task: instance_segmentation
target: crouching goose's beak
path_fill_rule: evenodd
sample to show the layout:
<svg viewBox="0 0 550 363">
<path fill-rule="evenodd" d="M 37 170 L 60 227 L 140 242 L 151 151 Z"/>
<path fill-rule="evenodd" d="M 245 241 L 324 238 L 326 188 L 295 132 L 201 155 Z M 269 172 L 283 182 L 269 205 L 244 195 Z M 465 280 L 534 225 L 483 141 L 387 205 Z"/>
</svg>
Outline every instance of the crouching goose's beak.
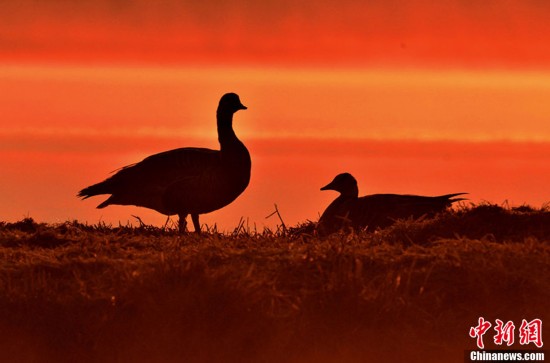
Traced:
<svg viewBox="0 0 550 363">
<path fill-rule="evenodd" d="M 325 186 L 319 189 L 322 191 L 327 190 L 335 190 L 335 185 L 334 187 L 333 182 L 330 183 Z"/>
<path fill-rule="evenodd" d="M 243 105 L 242 106 L 242 102 L 238 108 L 240 110 L 247 110 L 247 107 Z"/>
</svg>

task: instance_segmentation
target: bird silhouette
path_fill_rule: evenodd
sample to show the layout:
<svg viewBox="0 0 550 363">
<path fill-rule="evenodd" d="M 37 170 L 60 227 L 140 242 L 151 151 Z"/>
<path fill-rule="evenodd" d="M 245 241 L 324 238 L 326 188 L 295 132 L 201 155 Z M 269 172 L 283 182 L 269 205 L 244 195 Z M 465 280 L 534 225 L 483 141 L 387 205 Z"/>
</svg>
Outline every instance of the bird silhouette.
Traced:
<svg viewBox="0 0 550 363">
<path fill-rule="evenodd" d="M 83 189 L 77 195 L 84 199 L 97 195 L 111 194 L 111 196 L 96 208 L 102 208 L 112 205 L 132 205 L 149 208 L 169 216 L 177 214 L 179 218 L 179 230 L 184 233 L 187 229 L 187 215 L 191 214 L 195 231 L 200 233 L 199 215 L 218 210 L 235 200 L 249 185 L 251 170 L 251 159 L 247 148 L 237 137 L 233 129 L 233 114 L 239 110 L 248 109 L 241 102 L 238 95 L 234 93 L 227 93 L 221 97 L 217 110 L 217 127 L 220 150 L 190 147 L 176 149 L 152 155 L 137 163 L 123 167 L 106 180 Z"/>
<path fill-rule="evenodd" d="M 327 185 L 320 190 L 335 190 L 341 194 L 328 206 L 321 216 L 317 225 L 317 230 L 320 235 L 326 235 L 343 230 L 367 230 L 371 231 L 391 225 L 398 219 L 411 218 L 416 219 L 425 215 L 433 215 L 444 210 L 453 203 L 465 198 L 453 198 L 467 193 L 457 193 L 435 196 L 400 195 L 396 194 L 377 194 L 360 197 L 356 180 L 350 173 L 343 173 L 338 175 Z"/>
</svg>

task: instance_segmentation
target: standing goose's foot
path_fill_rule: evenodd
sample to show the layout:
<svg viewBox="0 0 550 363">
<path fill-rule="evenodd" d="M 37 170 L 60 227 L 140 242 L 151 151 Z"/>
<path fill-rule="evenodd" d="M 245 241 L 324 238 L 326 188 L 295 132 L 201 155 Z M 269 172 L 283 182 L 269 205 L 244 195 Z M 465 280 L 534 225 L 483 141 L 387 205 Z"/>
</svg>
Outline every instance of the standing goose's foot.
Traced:
<svg viewBox="0 0 550 363">
<path fill-rule="evenodd" d="M 187 214 L 178 214 L 179 219 L 178 224 L 180 234 L 186 234 L 187 232 L 187 224 L 186 217 L 187 219 Z"/>
<path fill-rule="evenodd" d="M 201 233 L 201 228 L 199 220 L 199 215 L 197 214 L 191 214 L 192 221 L 194 226 L 195 232 L 200 235 Z"/>
</svg>

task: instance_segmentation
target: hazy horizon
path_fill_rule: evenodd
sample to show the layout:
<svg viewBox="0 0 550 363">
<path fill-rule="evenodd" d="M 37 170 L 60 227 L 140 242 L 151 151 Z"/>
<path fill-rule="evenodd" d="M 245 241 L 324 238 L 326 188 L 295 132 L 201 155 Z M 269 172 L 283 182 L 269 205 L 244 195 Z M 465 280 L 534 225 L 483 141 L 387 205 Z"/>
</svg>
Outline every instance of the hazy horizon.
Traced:
<svg viewBox="0 0 550 363">
<path fill-rule="evenodd" d="M 55 134 L 56 130 L 77 133 L 113 133 L 161 134 L 216 138 L 213 116 L 219 99 L 225 92 L 237 92 L 250 110 L 237 114 L 236 125 L 241 136 L 260 137 L 307 137 L 444 140 L 499 140 L 550 141 L 550 103 L 550 73 L 457 70 L 453 71 L 388 69 L 299 69 L 228 67 L 143 67 L 0 65 L 0 87 L 11 90 L 0 99 L 0 110 L 4 116 L 0 124 L 0 133 L 7 134 L 20 131 Z"/>
<path fill-rule="evenodd" d="M 506 142 L 465 142 L 350 140 L 266 139 L 256 140 L 243 138 L 252 155 L 252 177 L 250 186 L 236 201 L 223 209 L 203 216 L 201 221 L 211 226 L 217 224 L 219 230 L 232 231 L 243 217 L 251 229 L 273 228 L 281 222 L 275 217 L 265 220 L 277 204 L 287 226 L 310 220 L 316 221 L 326 206 L 336 197 L 338 193 L 318 190 L 340 172 L 351 172 L 358 180 L 361 195 L 380 193 L 435 195 L 457 192 L 469 192 L 467 203 L 487 202 L 517 206 L 525 204 L 540 207 L 548 203 L 547 185 L 550 181 L 550 167 L 546 156 L 550 154 L 550 143 Z M 46 137 L 41 139 L 30 138 L 17 149 L 5 144 L 0 150 L 0 164 L 3 186 L 0 196 L 3 202 L 0 214 L 5 221 L 16 221 L 28 216 L 40 221 L 60 223 L 73 220 L 94 224 L 100 222 L 117 225 L 126 223 L 139 224 L 133 215 L 139 216 L 144 222 L 160 226 L 166 221 L 166 216 L 143 208 L 124 206 L 113 206 L 99 210 L 95 208 L 107 196 L 99 196 L 82 201 L 75 196 L 78 190 L 108 177 L 113 170 L 141 159 L 153 153 L 181 146 L 213 146 L 206 139 L 150 138 L 130 138 L 121 143 L 112 144 L 109 138 L 94 136 L 63 141 Z"/>
</svg>

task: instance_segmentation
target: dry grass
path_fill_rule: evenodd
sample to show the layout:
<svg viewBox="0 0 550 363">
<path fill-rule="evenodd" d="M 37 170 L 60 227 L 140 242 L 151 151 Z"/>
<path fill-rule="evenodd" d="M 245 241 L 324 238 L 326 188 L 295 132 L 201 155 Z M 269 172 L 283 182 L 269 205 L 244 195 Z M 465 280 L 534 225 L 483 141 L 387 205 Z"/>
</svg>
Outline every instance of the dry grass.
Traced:
<svg viewBox="0 0 550 363">
<path fill-rule="evenodd" d="M 75 222 L 53 225 L 39 224 L 29 219 L 12 224 L 0 223 L 0 361 L 19 362 L 375 362 L 379 361 L 436 362 L 463 362 L 463 350 L 476 348 L 467 332 L 480 315 L 492 321 L 540 318 L 549 322 L 550 282 L 550 210 L 482 205 L 449 212 L 430 220 L 397 222 L 393 227 L 370 234 L 336 235 L 321 239 L 313 235 L 311 222 L 290 229 L 253 233 L 240 226 L 233 234 L 179 235 L 174 231 L 144 226 L 139 228 L 83 225 Z"/>
</svg>

